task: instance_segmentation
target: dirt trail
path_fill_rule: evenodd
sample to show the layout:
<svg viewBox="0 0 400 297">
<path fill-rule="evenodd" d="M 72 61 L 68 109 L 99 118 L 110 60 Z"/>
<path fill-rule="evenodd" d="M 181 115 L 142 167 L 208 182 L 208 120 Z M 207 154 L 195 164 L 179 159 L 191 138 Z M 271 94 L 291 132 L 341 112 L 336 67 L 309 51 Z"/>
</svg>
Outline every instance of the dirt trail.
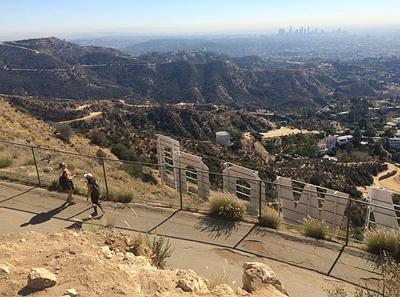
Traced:
<svg viewBox="0 0 400 297">
<path fill-rule="evenodd" d="M 91 112 L 89 115 L 79 118 L 71 120 L 63 121 L 56 123 L 59 124 L 67 124 L 75 122 L 90 120 L 94 118 L 99 117 L 102 115 L 102 112 Z"/>
<path fill-rule="evenodd" d="M 400 168 L 390 163 L 384 163 L 388 165 L 388 169 L 382 172 L 375 177 L 374 176 L 374 181 L 373 185 L 382 188 L 388 189 L 388 190 L 400 193 Z M 390 177 L 380 180 L 378 179 L 388 173 L 393 172 L 391 171 L 397 170 L 396 174 Z"/>
</svg>

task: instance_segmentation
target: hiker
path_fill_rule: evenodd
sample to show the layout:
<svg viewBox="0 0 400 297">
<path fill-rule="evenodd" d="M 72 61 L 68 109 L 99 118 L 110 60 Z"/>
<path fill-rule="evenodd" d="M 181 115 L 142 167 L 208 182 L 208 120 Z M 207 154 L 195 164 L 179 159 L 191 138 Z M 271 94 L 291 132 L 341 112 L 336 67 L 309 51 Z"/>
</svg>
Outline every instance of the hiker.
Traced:
<svg viewBox="0 0 400 297">
<path fill-rule="evenodd" d="M 72 205 L 76 204 L 77 203 L 73 201 L 72 193 L 73 194 L 75 188 L 74 185 L 73 180 L 76 176 L 77 175 L 72 175 L 68 169 L 67 168 L 67 164 L 63 162 L 59 164 L 59 168 L 61 171 L 61 175 L 59 179 L 59 184 L 62 189 L 68 193 L 67 204 Z"/>
<path fill-rule="evenodd" d="M 104 214 L 105 213 L 101 205 L 100 204 L 99 200 L 101 193 L 101 192 L 100 188 L 92 174 L 88 173 L 83 175 L 86 179 L 88 192 L 87 193 L 87 201 L 90 197 L 94 211 L 94 212 L 89 216 L 93 218 L 98 216 L 97 207 L 99 207 L 102 212 L 102 215 L 97 218 L 101 218 Z"/>
</svg>

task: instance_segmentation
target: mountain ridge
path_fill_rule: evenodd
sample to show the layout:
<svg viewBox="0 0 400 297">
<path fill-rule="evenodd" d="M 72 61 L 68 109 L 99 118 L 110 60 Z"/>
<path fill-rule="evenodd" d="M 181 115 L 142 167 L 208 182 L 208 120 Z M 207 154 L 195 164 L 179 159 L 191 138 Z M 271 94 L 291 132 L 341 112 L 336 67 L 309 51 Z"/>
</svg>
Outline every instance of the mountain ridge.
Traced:
<svg viewBox="0 0 400 297">
<path fill-rule="evenodd" d="M 357 77 L 352 73 L 346 76 L 341 72 L 345 65 L 339 63 L 323 68 L 320 63 L 308 64 L 280 64 L 269 62 L 255 56 L 233 58 L 220 54 L 201 51 L 196 52 L 152 53 L 134 57 L 115 49 L 89 46 L 81 46 L 51 37 L 53 38 L 31 39 L 0 44 L 0 80 L 4 83 L 0 84 L 0 93 L 37 96 L 82 99 L 92 99 L 129 98 L 141 101 L 146 100 L 162 103 L 179 103 L 177 102 L 235 104 L 241 106 L 297 106 L 312 107 L 325 104 L 332 99 L 349 96 L 360 97 L 366 96 L 375 97 L 382 92 L 368 80 L 365 72 Z M 347 72 L 355 71 L 356 67 L 349 65 Z"/>
</svg>

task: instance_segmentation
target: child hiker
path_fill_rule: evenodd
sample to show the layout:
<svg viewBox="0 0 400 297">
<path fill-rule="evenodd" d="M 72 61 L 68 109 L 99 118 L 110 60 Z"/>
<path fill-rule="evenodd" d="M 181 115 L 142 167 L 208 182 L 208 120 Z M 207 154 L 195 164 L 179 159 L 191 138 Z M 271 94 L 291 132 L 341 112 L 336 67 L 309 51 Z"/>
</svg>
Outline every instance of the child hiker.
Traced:
<svg viewBox="0 0 400 297">
<path fill-rule="evenodd" d="M 92 174 L 88 173 L 83 175 L 86 179 L 88 192 L 87 193 L 87 200 L 88 200 L 90 196 L 92 204 L 92 205 L 94 209 L 94 212 L 89 216 L 93 218 L 98 216 L 97 206 L 98 207 L 99 207 L 102 212 L 102 215 L 97 218 L 101 218 L 105 212 L 99 202 L 99 197 L 100 199 L 101 192 L 100 188 Z"/>
</svg>

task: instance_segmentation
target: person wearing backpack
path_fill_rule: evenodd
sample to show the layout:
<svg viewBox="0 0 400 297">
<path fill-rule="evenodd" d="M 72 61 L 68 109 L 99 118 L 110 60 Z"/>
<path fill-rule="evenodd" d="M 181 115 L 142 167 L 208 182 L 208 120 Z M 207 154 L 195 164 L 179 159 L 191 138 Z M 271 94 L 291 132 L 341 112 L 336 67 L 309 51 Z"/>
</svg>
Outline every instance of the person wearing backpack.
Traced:
<svg viewBox="0 0 400 297">
<path fill-rule="evenodd" d="M 87 200 L 88 200 L 90 196 L 92 204 L 94 211 L 90 216 L 92 218 L 96 217 L 101 218 L 104 214 L 105 213 L 101 205 L 100 204 L 99 199 L 101 195 L 101 191 L 100 188 L 92 174 L 88 173 L 83 175 L 86 179 L 88 192 L 87 193 Z M 97 208 L 98 206 L 102 212 L 102 215 L 98 217 L 98 213 Z"/>
<path fill-rule="evenodd" d="M 75 188 L 74 185 L 73 180 L 76 176 L 77 175 L 72 175 L 68 169 L 67 168 L 67 164 L 63 162 L 59 164 L 59 168 L 61 171 L 61 175 L 59 179 L 59 185 L 63 191 L 67 192 L 68 193 L 67 204 L 72 205 L 76 204 L 77 203 L 73 201 L 72 193 L 73 194 Z"/>
</svg>

